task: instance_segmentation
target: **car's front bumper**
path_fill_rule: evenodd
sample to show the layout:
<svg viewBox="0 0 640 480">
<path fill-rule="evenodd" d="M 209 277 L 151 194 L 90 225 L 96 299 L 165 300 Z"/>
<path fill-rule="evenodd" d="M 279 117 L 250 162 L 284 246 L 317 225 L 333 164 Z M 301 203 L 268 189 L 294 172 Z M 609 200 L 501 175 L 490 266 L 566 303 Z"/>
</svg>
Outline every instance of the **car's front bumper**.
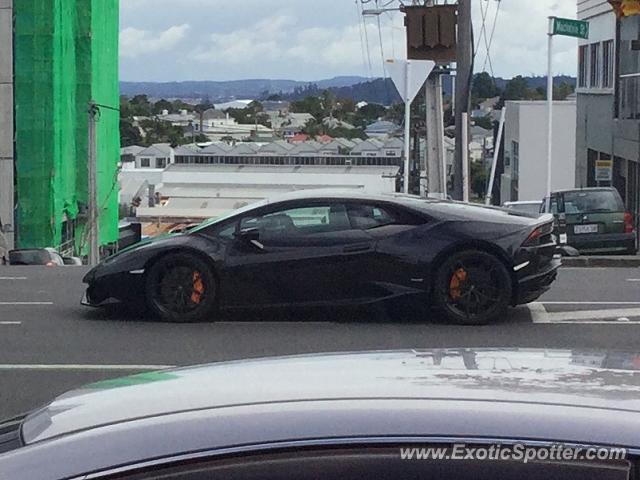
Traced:
<svg viewBox="0 0 640 480">
<path fill-rule="evenodd" d="M 88 285 L 82 297 L 81 304 L 87 306 L 97 307 L 102 305 L 113 299 L 128 302 L 144 301 L 143 275 L 139 273 L 128 273 L 121 273 L 98 278 L 94 276 L 84 279 Z"/>
</svg>

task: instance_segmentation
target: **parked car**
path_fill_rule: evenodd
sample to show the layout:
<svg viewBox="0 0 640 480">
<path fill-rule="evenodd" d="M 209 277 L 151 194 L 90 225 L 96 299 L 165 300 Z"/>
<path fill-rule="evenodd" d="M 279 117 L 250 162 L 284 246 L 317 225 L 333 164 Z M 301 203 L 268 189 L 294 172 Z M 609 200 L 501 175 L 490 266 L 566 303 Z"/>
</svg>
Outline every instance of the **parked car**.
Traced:
<svg viewBox="0 0 640 480">
<path fill-rule="evenodd" d="M 42 249 L 21 249 L 11 250 L 9 253 L 9 264 L 12 265 L 31 266 L 35 265 L 44 266 L 64 266 L 64 259 L 53 248 L 44 248 Z"/>
<path fill-rule="evenodd" d="M 582 253 L 614 253 L 633 254 L 637 253 L 636 236 L 633 215 L 625 210 L 624 204 L 616 188 L 586 188 L 553 192 L 551 198 L 551 212 L 556 216 L 561 228 L 566 229 L 567 243 Z M 543 211 L 547 208 L 544 204 Z"/>
<path fill-rule="evenodd" d="M 370 479 L 545 480 L 549 479 L 618 480 L 636 478 L 640 448 L 640 388 L 639 355 L 632 353 L 502 349 L 440 349 L 317 355 L 229 362 L 199 367 L 144 373 L 116 380 L 106 380 L 64 394 L 42 409 L 0 424 L 0 479 L 22 480 L 96 479 L 101 480 L 198 479 L 251 480 Z M 420 449 L 437 448 L 451 456 L 418 457 Z M 598 458 L 587 458 L 589 450 Z"/>
<path fill-rule="evenodd" d="M 502 207 L 504 208 L 510 209 L 518 212 L 537 216 L 541 215 L 542 201 L 513 201 L 511 202 L 505 202 Z"/>
<path fill-rule="evenodd" d="M 501 318 L 508 306 L 530 302 L 547 290 L 556 277 L 560 261 L 554 258 L 555 244 L 551 236 L 553 216 L 547 215 L 536 219 L 505 210 L 403 195 L 371 195 L 320 190 L 294 193 L 236 210 L 226 217 L 207 222 L 180 235 L 167 236 L 143 242 L 106 260 L 88 273 L 84 279 L 88 286 L 83 303 L 97 307 L 109 298 L 132 302 L 146 301 L 152 313 L 167 321 L 199 321 L 216 319 L 216 310 L 273 306 L 366 304 L 410 295 L 441 309 L 450 321 L 465 324 L 480 324 Z"/>
</svg>

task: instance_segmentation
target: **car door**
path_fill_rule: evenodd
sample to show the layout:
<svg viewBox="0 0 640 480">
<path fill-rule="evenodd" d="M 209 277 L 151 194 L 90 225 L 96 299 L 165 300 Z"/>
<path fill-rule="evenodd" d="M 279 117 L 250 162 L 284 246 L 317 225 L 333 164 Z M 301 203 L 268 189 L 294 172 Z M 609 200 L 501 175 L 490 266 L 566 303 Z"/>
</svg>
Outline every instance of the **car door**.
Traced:
<svg viewBox="0 0 640 480">
<path fill-rule="evenodd" d="M 349 271 L 345 274 L 350 277 L 349 283 L 352 287 L 351 297 L 365 301 L 419 291 L 426 284 L 420 262 L 420 252 L 415 250 L 418 246 L 411 236 L 411 232 L 419 225 L 425 224 L 426 220 L 410 214 L 399 207 L 381 202 L 347 202 L 347 210 L 351 226 L 370 236 L 375 244 L 373 249 L 353 255 L 345 255 L 344 265 Z"/>
<path fill-rule="evenodd" d="M 307 201 L 291 203 L 277 207 L 266 208 L 261 212 L 240 218 L 236 238 L 228 248 L 225 260 L 224 277 L 221 283 L 224 287 L 223 299 L 228 307 L 246 307 L 258 305 L 278 305 L 339 303 L 348 299 L 350 278 L 343 259 L 365 254 L 373 249 L 373 238 L 362 230 L 351 228 L 344 203 L 328 201 Z M 242 232 L 254 231 L 250 240 L 242 239 Z"/>
</svg>

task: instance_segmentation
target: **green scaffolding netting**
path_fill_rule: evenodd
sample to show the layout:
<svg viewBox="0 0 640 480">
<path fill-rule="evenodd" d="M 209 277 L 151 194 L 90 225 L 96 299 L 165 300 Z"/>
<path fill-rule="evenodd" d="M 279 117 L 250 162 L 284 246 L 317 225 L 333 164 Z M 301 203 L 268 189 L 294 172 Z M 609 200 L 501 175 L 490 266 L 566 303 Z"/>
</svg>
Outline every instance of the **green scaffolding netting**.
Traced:
<svg viewBox="0 0 640 480">
<path fill-rule="evenodd" d="M 75 224 L 75 244 L 79 252 L 86 252 L 86 225 L 83 217 L 78 215 L 80 205 L 87 205 L 88 103 L 92 100 L 107 107 L 118 107 L 118 0 L 21 0 L 14 4 L 15 26 L 15 91 L 17 214 L 18 244 L 22 248 L 59 246 L 63 238 L 63 225 L 66 220 Z M 118 240 L 117 180 L 117 165 L 119 158 L 119 115 L 117 111 L 102 107 L 97 129 L 98 179 L 98 201 L 100 216 L 100 242 L 104 245 Z"/>
</svg>

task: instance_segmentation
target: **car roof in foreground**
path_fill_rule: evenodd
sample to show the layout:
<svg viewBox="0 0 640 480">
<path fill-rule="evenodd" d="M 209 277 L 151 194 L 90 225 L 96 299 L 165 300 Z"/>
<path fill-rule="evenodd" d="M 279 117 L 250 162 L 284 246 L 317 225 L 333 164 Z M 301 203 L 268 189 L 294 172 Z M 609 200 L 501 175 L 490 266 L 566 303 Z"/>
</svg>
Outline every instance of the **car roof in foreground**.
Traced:
<svg viewBox="0 0 640 480">
<path fill-rule="evenodd" d="M 45 408 L 28 416 L 23 425 L 23 438 L 29 443 L 105 425 L 124 423 L 140 419 L 186 412 L 254 405 L 280 405 L 284 411 L 292 403 L 313 401 L 415 399 L 505 402 L 511 404 L 558 405 L 635 412 L 640 412 L 640 354 L 569 350 L 503 349 L 439 349 L 312 355 L 228 362 L 197 367 L 151 372 L 92 384 L 60 396 Z"/>
</svg>

